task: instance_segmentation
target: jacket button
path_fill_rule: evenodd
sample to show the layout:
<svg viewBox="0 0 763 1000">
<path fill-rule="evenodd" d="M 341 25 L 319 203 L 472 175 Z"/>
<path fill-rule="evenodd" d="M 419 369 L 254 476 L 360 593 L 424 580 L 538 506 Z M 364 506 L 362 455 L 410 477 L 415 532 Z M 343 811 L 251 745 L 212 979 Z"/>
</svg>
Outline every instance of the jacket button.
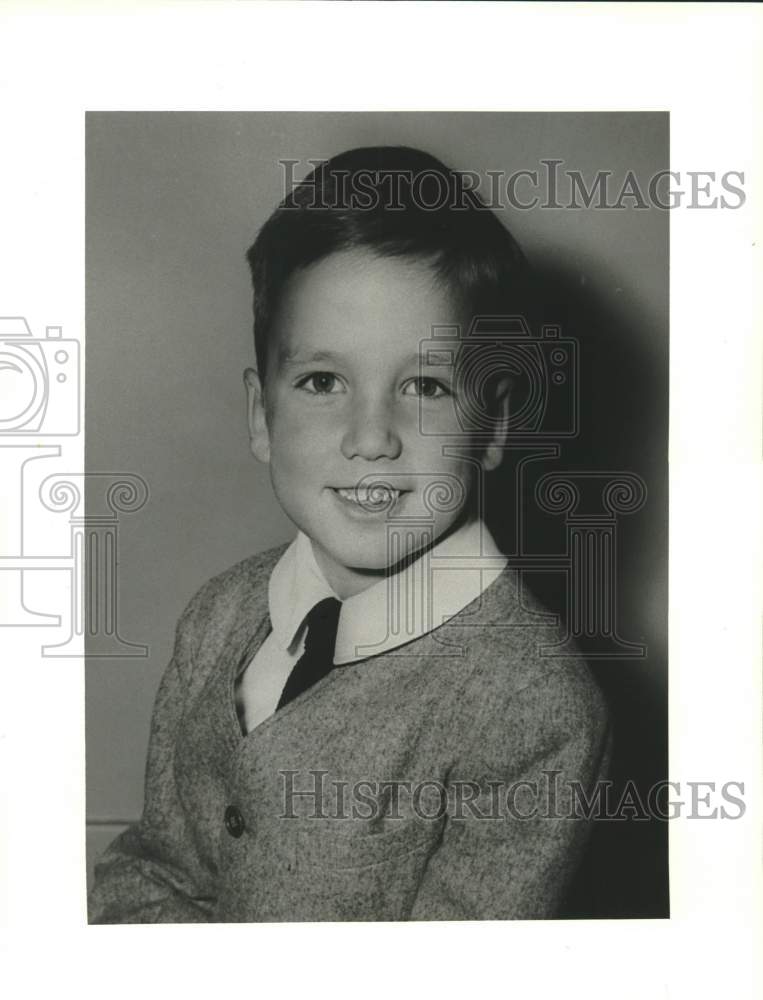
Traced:
<svg viewBox="0 0 763 1000">
<path fill-rule="evenodd" d="M 245 824 L 242 814 L 236 806 L 230 805 L 225 810 L 224 820 L 225 826 L 228 832 L 232 837 L 237 838 L 241 837 L 245 829 Z"/>
</svg>

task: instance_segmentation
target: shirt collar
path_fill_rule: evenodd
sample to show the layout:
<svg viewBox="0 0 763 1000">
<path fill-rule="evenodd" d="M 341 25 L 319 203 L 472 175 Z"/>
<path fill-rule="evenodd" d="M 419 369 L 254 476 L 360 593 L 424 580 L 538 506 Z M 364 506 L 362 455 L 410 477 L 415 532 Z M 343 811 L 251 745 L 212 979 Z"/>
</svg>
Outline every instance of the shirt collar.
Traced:
<svg viewBox="0 0 763 1000">
<path fill-rule="evenodd" d="M 275 638 L 280 647 L 286 650 L 296 642 L 305 617 L 316 603 L 325 598 L 337 596 L 327 582 L 315 559 L 311 543 L 307 536 L 300 531 L 274 568 L 271 574 L 268 593 L 270 618 Z"/>
<path fill-rule="evenodd" d="M 475 520 L 465 524 L 397 573 L 383 578 L 365 590 L 342 603 L 335 649 L 335 665 L 345 664 L 390 650 L 423 636 L 455 615 L 477 598 L 501 574 L 507 563 L 483 521 Z M 327 597 L 337 597 L 317 565 L 310 540 L 300 531 L 272 572 L 269 587 L 270 616 L 276 640 L 285 650 L 295 644 L 306 615 L 317 602 Z"/>
</svg>

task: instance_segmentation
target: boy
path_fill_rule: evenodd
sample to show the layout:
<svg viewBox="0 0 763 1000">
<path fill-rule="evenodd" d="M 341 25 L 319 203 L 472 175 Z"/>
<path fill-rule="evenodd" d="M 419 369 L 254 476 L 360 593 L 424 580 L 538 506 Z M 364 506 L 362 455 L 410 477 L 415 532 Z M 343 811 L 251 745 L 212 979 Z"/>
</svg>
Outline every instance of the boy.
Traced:
<svg viewBox="0 0 763 1000">
<path fill-rule="evenodd" d="M 477 919 L 549 917 L 558 911 L 588 830 L 573 806 L 573 782 L 588 795 L 607 767 L 608 731 L 604 703 L 582 660 L 543 655 L 558 637 L 540 608 L 528 603 L 479 514 L 484 474 L 499 466 L 508 433 L 511 373 L 468 364 L 477 356 L 463 335 L 476 317 L 523 312 L 528 281 L 524 258 L 507 230 L 480 205 L 459 176 L 429 155 L 403 147 L 350 150 L 320 166 L 286 198 L 262 229 L 248 255 L 253 277 L 257 370 L 246 371 L 251 448 L 269 466 L 274 493 L 299 531 L 293 544 L 245 560 L 203 586 L 180 619 L 173 657 L 160 686 L 153 717 L 143 820 L 116 839 L 97 867 L 90 913 L 93 922 Z"/>
</svg>

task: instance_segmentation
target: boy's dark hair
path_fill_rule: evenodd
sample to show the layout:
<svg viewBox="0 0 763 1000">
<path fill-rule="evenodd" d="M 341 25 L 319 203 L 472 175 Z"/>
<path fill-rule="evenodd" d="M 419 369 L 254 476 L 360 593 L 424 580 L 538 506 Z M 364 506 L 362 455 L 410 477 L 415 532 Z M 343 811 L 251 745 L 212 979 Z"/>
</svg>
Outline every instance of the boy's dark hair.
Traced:
<svg viewBox="0 0 763 1000">
<path fill-rule="evenodd" d="M 285 197 L 260 231 L 247 253 L 254 289 L 254 335 L 258 370 L 264 378 L 271 327 L 285 284 L 294 273 L 336 252 L 353 249 L 367 249 L 381 256 L 424 260 L 470 315 L 527 314 L 531 284 L 526 260 L 514 238 L 477 196 L 464 177 L 428 153 L 404 146 L 378 146 L 348 150 L 319 165 Z"/>
</svg>

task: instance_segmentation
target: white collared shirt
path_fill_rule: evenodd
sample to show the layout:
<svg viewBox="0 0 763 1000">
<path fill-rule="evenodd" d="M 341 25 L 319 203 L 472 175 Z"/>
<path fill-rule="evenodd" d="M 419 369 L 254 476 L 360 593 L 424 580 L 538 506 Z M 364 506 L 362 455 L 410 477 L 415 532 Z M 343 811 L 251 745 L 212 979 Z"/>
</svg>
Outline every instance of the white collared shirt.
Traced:
<svg viewBox="0 0 763 1000">
<path fill-rule="evenodd" d="M 461 611 L 494 582 L 508 562 L 500 552 L 483 521 L 470 521 L 397 573 L 385 577 L 342 603 L 333 662 L 338 666 L 383 653 L 425 635 Z M 288 676 L 304 649 L 305 618 L 315 604 L 326 597 L 337 597 L 318 567 L 309 538 L 300 531 L 272 571 L 268 594 L 272 630 L 239 679 L 238 699 L 242 708 L 245 730 L 250 731 L 274 712 Z"/>
</svg>

